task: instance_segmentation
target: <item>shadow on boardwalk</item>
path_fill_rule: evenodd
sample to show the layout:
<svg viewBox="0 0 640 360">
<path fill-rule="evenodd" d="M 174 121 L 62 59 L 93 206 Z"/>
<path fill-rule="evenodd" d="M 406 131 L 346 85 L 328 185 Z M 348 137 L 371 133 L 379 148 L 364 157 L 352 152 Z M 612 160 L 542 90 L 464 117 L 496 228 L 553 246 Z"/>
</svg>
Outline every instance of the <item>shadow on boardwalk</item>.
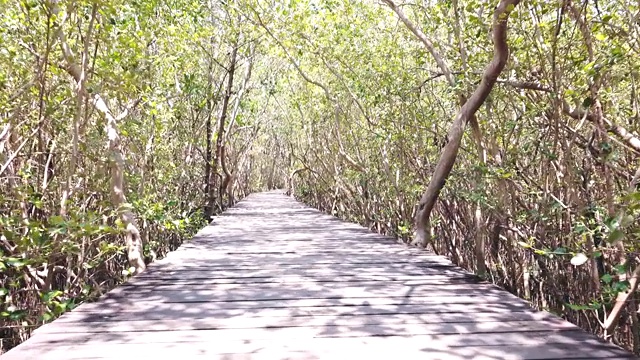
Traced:
<svg viewBox="0 0 640 360">
<path fill-rule="evenodd" d="M 449 359 L 613 359 L 632 358 L 629 353 L 609 344 L 548 313 L 534 311 L 522 300 L 492 285 L 481 282 L 444 258 L 399 244 L 354 224 L 345 223 L 302 205 L 276 192 L 253 194 L 218 218 L 191 241 L 124 285 L 110 292 L 97 302 L 83 305 L 52 323 L 39 328 L 32 338 L 6 354 L 0 359 L 129 359 L 142 357 L 160 359 L 348 359 L 354 358 Z"/>
</svg>

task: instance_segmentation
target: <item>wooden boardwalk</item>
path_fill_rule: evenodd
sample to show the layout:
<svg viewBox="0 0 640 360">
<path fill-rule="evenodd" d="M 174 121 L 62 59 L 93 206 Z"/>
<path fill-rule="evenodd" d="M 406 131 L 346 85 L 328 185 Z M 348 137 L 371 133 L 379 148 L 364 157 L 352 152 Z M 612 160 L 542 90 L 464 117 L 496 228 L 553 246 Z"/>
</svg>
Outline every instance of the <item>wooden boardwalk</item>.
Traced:
<svg viewBox="0 0 640 360">
<path fill-rule="evenodd" d="M 147 359 L 351 359 L 614 359 L 633 358 L 630 353 L 603 342 L 573 325 L 547 313 L 532 310 L 525 302 L 493 285 L 482 283 L 444 258 L 402 245 L 357 225 L 344 222 L 305 206 L 277 192 L 252 194 L 216 219 L 192 240 L 165 258 L 149 266 L 147 271 L 107 294 L 97 302 L 84 304 L 53 322 L 38 329 L 30 339 L 2 356 L 1 360 L 30 359 L 36 360 Z"/>
</svg>

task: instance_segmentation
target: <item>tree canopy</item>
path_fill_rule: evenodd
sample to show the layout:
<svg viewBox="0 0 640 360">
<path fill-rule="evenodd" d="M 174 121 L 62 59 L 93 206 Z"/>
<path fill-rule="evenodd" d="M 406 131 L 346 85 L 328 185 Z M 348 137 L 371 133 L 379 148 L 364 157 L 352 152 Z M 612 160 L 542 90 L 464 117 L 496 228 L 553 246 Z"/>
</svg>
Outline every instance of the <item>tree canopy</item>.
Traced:
<svg viewBox="0 0 640 360">
<path fill-rule="evenodd" d="M 639 171 L 640 4 L 631 1 L 447 0 L 379 0 L 200 1 L 0 0 L 0 307 L 2 349 L 9 349 L 28 337 L 31 330 L 144 270 L 147 264 L 179 246 L 213 217 L 252 191 L 281 188 L 298 199 L 331 214 L 435 252 L 545 309 L 640 354 L 637 283 L 640 273 L 638 212 L 640 208 Z"/>
</svg>

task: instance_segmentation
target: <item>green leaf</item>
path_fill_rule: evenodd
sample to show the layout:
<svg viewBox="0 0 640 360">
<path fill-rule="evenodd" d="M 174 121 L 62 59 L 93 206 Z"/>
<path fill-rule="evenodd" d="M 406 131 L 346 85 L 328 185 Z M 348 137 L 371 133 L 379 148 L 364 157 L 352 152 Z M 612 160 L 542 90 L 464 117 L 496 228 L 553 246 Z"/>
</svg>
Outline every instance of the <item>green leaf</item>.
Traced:
<svg viewBox="0 0 640 360">
<path fill-rule="evenodd" d="M 556 254 L 566 254 L 568 253 L 566 249 L 563 247 L 560 247 L 556 248 L 553 252 Z"/>
<path fill-rule="evenodd" d="M 592 310 L 596 308 L 594 304 L 586 305 L 568 304 L 566 304 L 570 309 L 578 311 L 579 310 Z"/>
<path fill-rule="evenodd" d="M 617 293 L 620 292 L 624 292 L 628 290 L 630 286 L 630 283 L 627 281 L 621 281 L 623 282 L 618 282 L 613 286 L 613 290 Z"/>
<path fill-rule="evenodd" d="M 620 226 L 628 226 L 634 223 L 635 219 L 635 217 L 631 215 L 628 214 L 623 216 L 622 217 L 620 220 Z"/>
<path fill-rule="evenodd" d="M 8 319 L 15 321 L 20 320 L 26 317 L 27 313 L 25 310 L 18 310 L 11 312 L 8 317 L 10 318 Z"/>
<path fill-rule="evenodd" d="M 611 244 L 620 240 L 624 237 L 624 233 L 618 228 L 617 228 L 609 235 L 608 240 Z"/>
<path fill-rule="evenodd" d="M 605 284 L 608 284 L 612 282 L 613 278 L 613 276 L 609 274 L 606 274 L 602 276 L 601 279 Z"/>
<path fill-rule="evenodd" d="M 40 321 L 46 322 L 50 321 L 54 317 L 52 313 L 50 312 L 45 312 L 45 313 L 41 315 L 40 319 L 42 320 Z"/>
<path fill-rule="evenodd" d="M 12 257 L 11 258 L 7 258 L 4 262 L 8 265 L 16 268 L 20 268 L 24 266 L 25 264 L 25 262 L 21 259 Z"/>
<path fill-rule="evenodd" d="M 50 224 L 55 225 L 60 225 L 65 223 L 65 219 L 61 216 L 57 215 L 53 216 L 50 216 L 48 220 Z"/>
<path fill-rule="evenodd" d="M 627 268 L 626 264 L 621 264 L 614 267 L 615 271 L 619 274 L 623 274 L 627 272 Z"/>
<path fill-rule="evenodd" d="M 64 293 L 58 290 L 54 290 L 54 291 L 47 292 L 42 294 L 42 299 L 45 304 L 49 303 L 53 299 L 63 294 Z"/>
</svg>

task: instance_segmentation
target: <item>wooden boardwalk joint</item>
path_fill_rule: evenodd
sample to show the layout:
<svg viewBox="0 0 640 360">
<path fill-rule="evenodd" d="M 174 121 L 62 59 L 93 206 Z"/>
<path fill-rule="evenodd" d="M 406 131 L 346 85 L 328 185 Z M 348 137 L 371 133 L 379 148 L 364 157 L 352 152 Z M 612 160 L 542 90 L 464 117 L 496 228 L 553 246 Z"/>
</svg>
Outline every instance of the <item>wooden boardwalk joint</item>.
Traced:
<svg viewBox="0 0 640 360">
<path fill-rule="evenodd" d="M 30 339 L 2 356 L 0 360 L 180 359 L 399 359 L 614 359 L 633 358 L 630 353 L 608 343 L 551 314 L 532 310 L 526 302 L 493 285 L 481 282 L 443 257 L 402 245 L 357 225 L 341 221 L 301 204 L 278 191 L 251 195 L 217 218 L 181 248 L 149 266 L 148 270 L 107 294 L 97 302 L 84 304 L 37 330 Z"/>
</svg>

